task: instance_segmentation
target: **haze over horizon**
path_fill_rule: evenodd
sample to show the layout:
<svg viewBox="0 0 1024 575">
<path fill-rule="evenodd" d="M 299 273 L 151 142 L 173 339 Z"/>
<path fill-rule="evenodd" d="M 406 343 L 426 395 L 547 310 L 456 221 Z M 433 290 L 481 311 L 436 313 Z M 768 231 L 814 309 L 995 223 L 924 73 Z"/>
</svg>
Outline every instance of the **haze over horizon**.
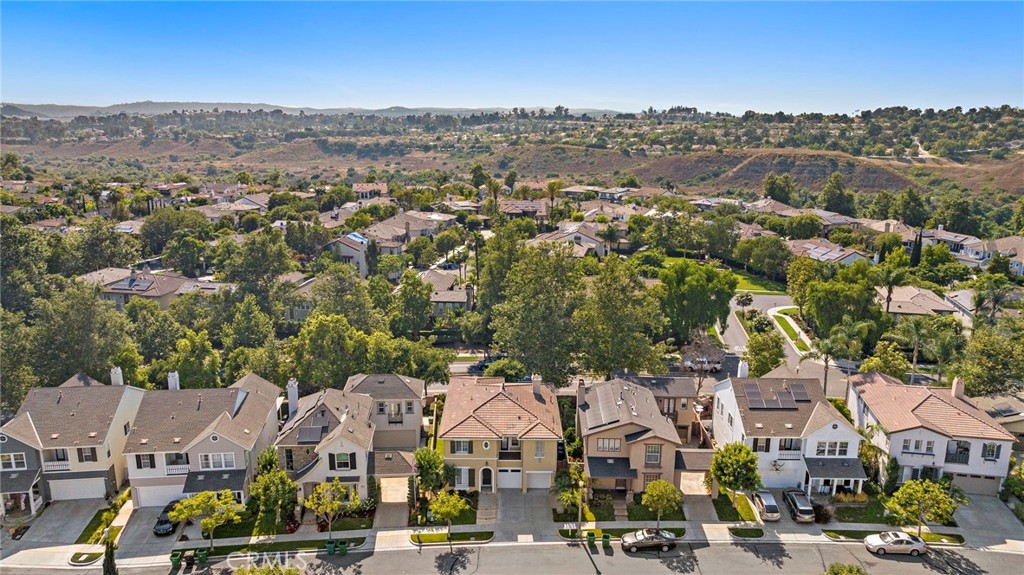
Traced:
<svg viewBox="0 0 1024 575">
<path fill-rule="evenodd" d="M 302 108 L 495 108 L 563 106 L 629 112 L 680 105 L 740 114 L 746 110 L 839 113 L 890 106 L 922 108 L 1024 105 L 1024 3 L 809 3 L 501 4 L 225 3 L 4 3 L 1 27 L 3 102 L 97 106 L 146 101 L 253 103 Z"/>
</svg>

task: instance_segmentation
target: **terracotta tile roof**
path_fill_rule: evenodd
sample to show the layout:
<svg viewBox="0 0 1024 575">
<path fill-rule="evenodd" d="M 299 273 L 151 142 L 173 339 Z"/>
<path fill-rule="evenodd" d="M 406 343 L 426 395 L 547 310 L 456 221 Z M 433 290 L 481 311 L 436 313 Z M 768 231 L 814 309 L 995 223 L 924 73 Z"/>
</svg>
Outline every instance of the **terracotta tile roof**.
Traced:
<svg viewBox="0 0 1024 575">
<path fill-rule="evenodd" d="M 1010 441 L 1016 439 L 986 413 L 974 405 L 969 398 L 954 397 L 950 389 L 907 385 L 889 376 L 875 372 L 850 376 L 850 384 L 885 430 L 890 433 L 917 428 L 925 428 L 948 437 L 964 437 Z"/>
<path fill-rule="evenodd" d="M 533 394 L 533 383 L 523 384 L 504 383 L 500 378 L 466 378 L 453 378 L 449 386 L 439 433 L 441 438 L 499 438 L 510 435 L 523 438 L 544 439 L 557 439 L 563 437 L 559 411 L 555 394 L 548 386 L 540 384 L 540 394 Z"/>
</svg>

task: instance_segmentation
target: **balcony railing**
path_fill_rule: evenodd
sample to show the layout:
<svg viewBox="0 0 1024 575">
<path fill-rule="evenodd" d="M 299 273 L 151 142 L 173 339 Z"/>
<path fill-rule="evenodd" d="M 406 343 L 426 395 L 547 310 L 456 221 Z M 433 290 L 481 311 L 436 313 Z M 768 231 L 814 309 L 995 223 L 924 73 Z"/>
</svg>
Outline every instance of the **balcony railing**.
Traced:
<svg viewBox="0 0 1024 575">
<path fill-rule="evenodd" d="M 800 460 L 802 457 L 802 452 L 798 450 L 785 450 L 780 452 L 779 450 L 777 460 Z"/>
<path fill-rule="evenodd" d="M 396 424 L 400 424 L 404 423 L 404 417 L 401 413 L 397 415 L 388 415 L 388 423 L 393 425 Z"/>
<path fill-rule="evenodd" d="M 522 459 L 522 451 L 499 451 L 499 455 L 498 459 L 505 461 L 518 461 Z"/>
<path fill-rule="evenodd" d="M 189 464 L 179 464 L 175 465 L 167 464 L 166 467 L 166 475 L 176 475 L 187 474 L 189 471 Z"/>
<path fill-rule="evenodd" d="M 945 458 L 945 463 L 958 464 L 966 464 L 969 462 L 970 454 L 969 452 L 965 453 L 948 453 L 947 451 Z"/>
<path fill-rule="evenodd" d="M 43 472 L 62 471 L 70 471 L 70 461 L 43 461 Z"/>
</svg>

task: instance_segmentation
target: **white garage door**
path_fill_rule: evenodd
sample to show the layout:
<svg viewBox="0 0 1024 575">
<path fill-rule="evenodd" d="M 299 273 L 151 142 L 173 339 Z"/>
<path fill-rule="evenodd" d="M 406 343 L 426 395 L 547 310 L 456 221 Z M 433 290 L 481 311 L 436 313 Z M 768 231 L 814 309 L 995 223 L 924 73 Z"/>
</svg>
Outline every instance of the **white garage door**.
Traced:
<svg viewBox="0 0 1024 575">
<path fill-rule="evenodd" d="M 106 494 L 105 482 L 103 478 L 84 478 L 86 479 L 63 480 L 53 480 L 49 481 L 50 492 L 52 500 L 68 500 L 98 498 L 104 498 Z"/>
<path fill-rule="evenodd" d="M 522 485 L 522 473 L 521 469 L 498 469 L 498 480 L 497 487 L 500 489 L 521 489 Z"/>
<path fill-rule="evenodd" d="M 964 490 L 968 494 L 995 495 L 999 493 L 999 479 L 995 477 L 989 476 L 961 474 L 954 474 L 953 482 Z"/>
<path fill-rule="evenodd" d="M 549 489 L 551 486 L 551 472 L 527 472 L 527 487 L 530 489 Z"/>
<path fill-rule="evenodd" d="M 136 504 L 139 507 L 162 507 L 175 500 L 183 497 L 182 490 L 182 486 L 141 486 L 133 488 L 137 495 Z"/>
</svg>

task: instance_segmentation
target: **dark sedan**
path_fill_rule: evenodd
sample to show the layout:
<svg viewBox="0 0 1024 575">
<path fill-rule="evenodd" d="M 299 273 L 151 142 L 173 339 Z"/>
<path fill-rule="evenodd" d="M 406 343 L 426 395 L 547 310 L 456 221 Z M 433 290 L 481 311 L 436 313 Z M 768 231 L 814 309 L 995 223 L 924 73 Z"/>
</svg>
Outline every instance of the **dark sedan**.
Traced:
<svg viewBox="0 0 1024 575">
<path fill-rule="evenodd" d="M 160 536 L 170 535 L 174 533 L 177 528 L 178 523 L 171 521 L 169 517 L 170 512 L 179 501 L 174 501 L 169 504 L 163 509 L 154 526 L 153 529 L 154 534 Z"/>
<path fill-rule="evenodd" d="M 652 529 L 643 529 L 635 532 L 624 534 L 621 538 L 621 545 L 623 550 L 631 553 L 635 553 L 641 550 L 657 549 L 665 553 L 676 546 L 676 539 L 673 533 L 664 530 Z"/>
</svg>

